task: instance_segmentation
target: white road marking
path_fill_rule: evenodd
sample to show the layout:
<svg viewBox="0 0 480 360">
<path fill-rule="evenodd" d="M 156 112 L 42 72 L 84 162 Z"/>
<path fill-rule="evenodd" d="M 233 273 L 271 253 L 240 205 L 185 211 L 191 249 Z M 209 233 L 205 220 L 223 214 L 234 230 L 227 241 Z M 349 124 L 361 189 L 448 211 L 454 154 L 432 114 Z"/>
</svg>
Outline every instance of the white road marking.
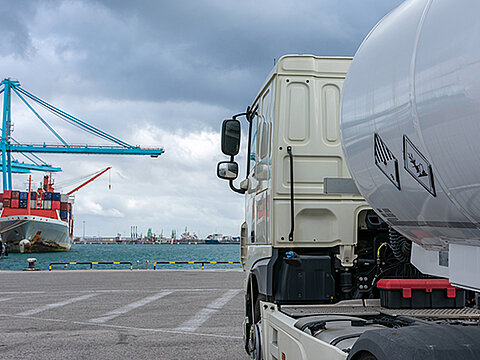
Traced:
<svg viewBox="0 0 480 360">
<path fill-rule="evenodd" d="M 9 295 L 14 294 L 43 294 L 47 292 L 43 291 L 11 291 L 9 292 L 0 292 L 1 295 L 5 295 L 5 294 Z"/>
<path fill-rule="evenodd" d="M 227 291 L 224 295 L 219 298 L 215 300 L 206 307 L 202 309 L 196 314 L 191 318 L 178 327 L 174 329 L 175 331 L 188 332 L 193 332 L 196 330 L 211 317 L 214 313 L 218 311 L 235 296 L 242 290 L 236 289 Z"/>
<path fill-rule="evenodd" d="M 34 309 L 19 313 L 16 315 L 27 316 L 39 313 L 48 310 L 55 308 L 60 307 L 67 305 L 87 299 L 97 295 L 98 294 L 89 294 L 78 297 L 69 299 L 64 301 L 51 304 L 48 304 Z"/>
<path fill-rule="evenodd" d="M 174 290 L 165 290 L 158 293 L 129 304 L 122 307 L 114 310 L 103 315 L 97 318 L 91 319 L 90 318 L 89 322 L 98 323 L 103 323 L 114 318 L 131 311 L 137 308 L 164 297 L 172 293 Z"/>
<path fill-rule="evenodd" d="M 147 293 L 153 293 L 157 291 L 153 290 L 147 290 L 125 289 L 100 289 L 96 290 L 72 290 L 50 291 L 49 292 L 43 291 L 14 291 L 0 292 L 0 295 L 5 295 L 28 294 L 45 294 L 50 295 L 54 294 L 89 293 L 119 293 L 124 292 Z M 226 289 L 214 288 L 200 288 L 196 289 L 182 288 L 175 288 L 171 289 L 164 289 L 162 290 L 173 291 L 189 292 L 218 291 L 224 290 Z"/>
<path fill-rule="evenodd" d="M 0 298 L 0 302 L 11 300 L 13 298 Z"/>
<path fill-rule="evenodd" d="M 126 326 L 115 325 L 105 324 L 89 324 L 92 325 L 98 325 L 104 327 L 129 330 L 142 331 L 156 332 L 174 334 L 178 334 L 191 336 L 193 335 L 198 336 L 218 338 L 231 339 L 239 340 L 237 339 L 243 339 L 243 337 L 239 336 L 224 335 L 218 334 L 201 333 L 197 332 L 193 333 L 185 331 L 173 330 L 164 329 L 146 328 L 141 328 Z M 86 325 L 88 323 L 77 322 L 73 323 L 78 324 Z"/>
<path fill-rule="evenodd" d="M 101 323 L 96 323 L 76 321 L 59 319 L 55 319 L 43 318 L 28 316 L 22 316 L 7 314 L 0 314 L 0 317 L 15 318 L 29 319 L 38 321 L 53 322 L 66 323 L 70 323 L 80 325 L 85 325 L 94 326 L 117 329 L 122 329 L 138 331 L 154 332 L 171 334 L 188 335 L 189 337 L 193 336 L 208 337 L 230 339 L 234 339 L 236 340 L 243 338 L 239 336 L 234 336 L 218 334 L 201 333 L 197 332 L 193 333 L 189 332 L 180 331 L 164 329 L 146 328 L 131 327 L 127 326 L 105 324 Z"/>
</svg>

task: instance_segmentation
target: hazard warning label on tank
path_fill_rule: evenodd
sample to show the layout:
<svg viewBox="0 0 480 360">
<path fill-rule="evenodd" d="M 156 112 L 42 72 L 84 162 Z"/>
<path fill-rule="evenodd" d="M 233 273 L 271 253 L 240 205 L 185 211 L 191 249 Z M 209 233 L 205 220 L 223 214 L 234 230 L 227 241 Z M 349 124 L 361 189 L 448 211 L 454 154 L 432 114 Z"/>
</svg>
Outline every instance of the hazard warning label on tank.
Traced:
<svg viewBox="0 0 480 360">
<path fill-rule="evenodd" d="M 374 143 L 375 151 L 374 149 L 375 163 L 382 172 L 397 188 L 399 190 L 401 189 L 400 184 L 399 174 L 398 161 L 391 151 L 382 140 L 376 132 L 374 135 Z"/>
<path fill-rule="evenodd" d="M 421 152 L 420 152 L 406 135 L 404 135 L 403 140 L 403 149 L 404 167 L 410 175 L 432 195 L 436 197 L 432 168 L 429 162 Z"/>
</svg>

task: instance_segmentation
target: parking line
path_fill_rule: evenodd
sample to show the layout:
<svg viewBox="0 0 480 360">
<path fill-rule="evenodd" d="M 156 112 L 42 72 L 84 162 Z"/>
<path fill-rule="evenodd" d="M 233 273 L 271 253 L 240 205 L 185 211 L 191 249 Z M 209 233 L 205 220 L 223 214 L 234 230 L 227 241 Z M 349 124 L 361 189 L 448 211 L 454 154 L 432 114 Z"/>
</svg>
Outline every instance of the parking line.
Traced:
<svg viewBox="0 0 480 360">
<path fill-rule="evenodd" d="M 20 294 L 42 294 L 47 293 L 44 291 L 9 291 L 5 292 L 0 292 L 1 295 L 5 295 Z"/>
<path fill-rule="evenodd" d="M 74 298 L 69 299 L 64 301 L 45 305 L 34 309 L 19 313 L 16 315 L 27 316 L 39 313 L 48 310 L 55 308 L 60 307 L 91 298 L 92 297 L 98 295 L 93 293 L 94 294 L 89 294 Z"/>
<path fill-rule="evenodd" d="M 143 328 L 127 326 L 105 324 L 101 323 L 96 323 L 77 321 L 68 320 L 62 319 L 53 319 L 36 317 L 28 316 L 21 316 L 9 314 L 1 314 L 0 312 L 0 317 L 11 318 L 19 318 L 28 319 L 45 322 L 50 322 L 69 323 L 73 324 L 82 325 L 95 326 L 101 328 L 107 328 L 127 330 L 146 332 L 155 332 L 159 333 L 172 334 L 193 336 L 208 337 L 239 340 L 243 338 L 240 336 L 225 335 L 219 334 L 201 333 L 197 332 L 193 333 L 166 329 L 156 328 Z"/>
<path fill-rule="evenodd" d="M 234 290 L 230 290 L 224 294 L 219 298 L 215 300 L 206 307 L 202 309 L 196 314 L 178 327 L 174 329 L 175 331 L 188 332 L 193 332 L 196 330 L 211 317 L 214 313 L 218 311 L 235 296 L 242 290 L 236 289 Z"/>
<path fill-rule="evenodd" d="M 56 294 L 62 294 L 79 293 L 77 294 L 86 293 L 127 293 L 131 292 L 140 293 L 153 293 L 159 290 L 149 290 L 127 289 L 99 289 L 95 290 L 55 290 L 47 292 L 43 291 L 10 291 L 0 292 L 0 296 L 7 295 L 12 295 L 35 294 L 45 294 L 49 295 Z M 188 292 L 194 292 L 217 291 L 225 290 L 226 289 L 218 288 L 195 288 L 191 289 L 187 288 L 175 288 L 171 289 L 163 289 L 166 290 Z"/>
<path fill-rule="evenodd" d="M 91 319 L 90 318 L 89 322 L 98 323 L 103 323 L 114 318 L 131 311 L 137 308 L 164 297 L 170 294 L 175 291 L 169 290 L 165 290 L 158 293 L 129 304 L 122 307 L 114 310 L 103 315 L 97 318 Z"/>
</svg>

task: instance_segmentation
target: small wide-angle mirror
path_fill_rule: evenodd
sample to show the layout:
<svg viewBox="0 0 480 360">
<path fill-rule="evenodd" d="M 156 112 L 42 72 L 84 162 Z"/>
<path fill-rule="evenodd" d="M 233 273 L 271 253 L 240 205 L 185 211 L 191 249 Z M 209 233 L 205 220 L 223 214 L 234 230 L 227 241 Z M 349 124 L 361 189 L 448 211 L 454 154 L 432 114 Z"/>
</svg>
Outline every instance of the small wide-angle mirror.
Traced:
<svg viewBox="0 0 480 360">
<path fill-rule="evenodd" d="M 240 146 L 240 140 L 241 130 L 240 121 L 234 119 L 224 120 L 222 127 L 222 132 L 221 147 L 222 151 L 225 155 L 234 156 L 238 154 Z"/>
<path fill-rule="evenodd" d="M 230 180 L 234 180 L 237 178 L 238 174 L 238 164 L 235 162 L 231 162 L 226 161 L 218 163 L 217 168 L 217 176 L 222 179 Z"/>
</svg>

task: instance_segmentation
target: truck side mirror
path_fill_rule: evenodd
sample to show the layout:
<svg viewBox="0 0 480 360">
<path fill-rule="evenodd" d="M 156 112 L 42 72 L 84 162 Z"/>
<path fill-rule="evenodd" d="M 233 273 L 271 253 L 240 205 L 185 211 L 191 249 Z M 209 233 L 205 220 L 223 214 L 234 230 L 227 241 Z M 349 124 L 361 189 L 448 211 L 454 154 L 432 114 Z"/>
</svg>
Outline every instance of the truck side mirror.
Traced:
<svg viewBox="0 0 480 360">
<path fill-rule="evenodd" d="M 240 121 L 233 119 L 224 120 L 222 126 L 222 130 L 221 147 L 222 151 L 225 155 L 234 156 L 238 154 L 240 147 L 240 138 L 241 130 Z"/>
<path fill-rule="evenodd" d="M 234 162 L 224 161 L 217 164 L 217 176 L 222 179 L 229 180 L 234 180 L 237 178 L 238 174 L 238 163 Z"/>
</svg>

